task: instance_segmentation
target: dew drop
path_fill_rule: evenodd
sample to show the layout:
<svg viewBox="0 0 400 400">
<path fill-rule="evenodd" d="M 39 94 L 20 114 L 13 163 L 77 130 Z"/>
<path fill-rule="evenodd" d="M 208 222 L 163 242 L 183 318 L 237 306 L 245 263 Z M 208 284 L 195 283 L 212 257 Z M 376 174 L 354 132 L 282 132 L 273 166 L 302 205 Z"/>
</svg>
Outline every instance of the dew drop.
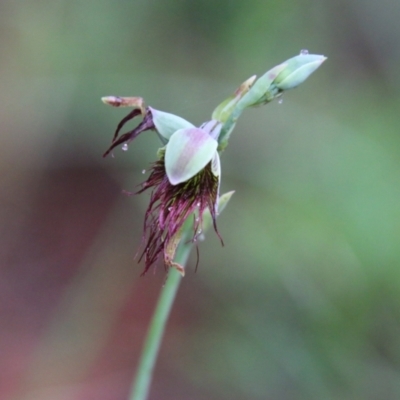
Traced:
<svg viewBox="0 0 400 400">
<path fill-rule="evenodd" d="M 199 217 L 196 217 L 195 220 L 195 222 L 199 222 L 200 218 L 199 220 Z"/>
<path fill-rule="evenodd" d="M 168 207 L 168 211 L 171 211 L 172 209 L 172 207 Z"/>
<path fill-rule="evenodd" d="M 196 204 L 198 208 L 199 206 L 200 208 L 201 203 L 199 202 Z"/>
<path fill-rule="evenodd" d="M 114 154 L 115 153 L 111 152 L 111 158 L 115 158 Z"/>
<path fill-rule="evenodd" d="M 198 237 L 199 242 L 200 241 L 204 241 L 205 240 L 205 236 L 202 232 Z"/>
<path fill-rule="evenodd" d="M 302 49 L 300 52 L 300 55 L 308 55 L 309 53 L 310 52 L 306 49 Z"/>
<path fill-rule="evenodd" d="M 123 151 L 127 151 L 128 149 L 128 144 L 126 143 L 124 144 L 123 144 L 121 148 L 122 148 Z"/>
<path fill-rule="evenodd" d="M 280 99 L 279 97 L 278 104 L 282 104 L 283 102 L 283 98 L 281 97 Z"/>
<path fill-rule="evenodd" d="M 144 168 L 142 171 L 142 174 L 145 174 L 146 172 L 146 170 Z"/>
</svg>

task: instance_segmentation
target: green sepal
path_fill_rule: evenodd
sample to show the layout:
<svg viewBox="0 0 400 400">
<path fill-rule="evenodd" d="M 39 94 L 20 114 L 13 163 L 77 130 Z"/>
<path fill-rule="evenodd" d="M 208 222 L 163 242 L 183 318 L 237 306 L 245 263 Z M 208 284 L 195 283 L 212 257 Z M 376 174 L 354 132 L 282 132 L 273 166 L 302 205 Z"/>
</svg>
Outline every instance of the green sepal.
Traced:
<svg viewBox="0 0 400 400">
<path fill-rule="evenodd" d="M 162 141 L 166 144 L 174 132 L 175 133 L 178 129 L 194 128 L 193 124 L 181 117 L 173 114 L 157 110 L 151 107 L 148 107 L 152 114 L 153 122 Z"/>
</svg>

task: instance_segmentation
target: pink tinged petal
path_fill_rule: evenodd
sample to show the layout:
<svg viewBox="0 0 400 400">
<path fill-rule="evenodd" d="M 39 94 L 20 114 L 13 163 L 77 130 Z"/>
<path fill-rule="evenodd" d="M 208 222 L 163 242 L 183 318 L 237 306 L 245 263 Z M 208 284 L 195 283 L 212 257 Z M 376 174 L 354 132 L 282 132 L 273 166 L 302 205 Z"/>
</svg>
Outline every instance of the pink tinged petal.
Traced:
<svg viewBox="0 0 400 400">
<path fill-rule="evenodd" d="M 194 176 L 204 168 L 212 159 L 216 152 L 219 143 L 206 132 L 199 128 L 190 128 L 188 129 L 181 129 L 175 132 L 171 137 L 166 147 L 165 158 L 165 166 L 167 177 L 173 186 L 186 181 Z"/>
<path fill-rule="evenodd" d="M 213 119 L 202 124 L 200 128 L 206 132 L 213 138 L 217 140 L 218 140 L 219 135 L 222 127 L 222 123 L 218 121 Z"/>
</svg>

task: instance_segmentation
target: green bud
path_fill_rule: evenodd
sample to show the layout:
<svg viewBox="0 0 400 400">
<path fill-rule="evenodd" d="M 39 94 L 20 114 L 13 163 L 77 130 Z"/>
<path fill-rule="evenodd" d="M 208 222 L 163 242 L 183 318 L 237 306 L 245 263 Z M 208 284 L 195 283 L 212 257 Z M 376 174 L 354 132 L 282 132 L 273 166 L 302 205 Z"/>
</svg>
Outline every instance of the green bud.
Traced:
<svg viewBox="0 0 400 400">
<path fill-rule="evenodd" d="M 236 105 L 239 101 L 249 90 L 253 84 L 256 78 L 256 75 L 254 75 L 248 79 L 240 85 L 233 95 L 226 99 L 216 107 L 212 115 L 212 119 L 224 123 L 232 112 Z"/>
<path fill-rule="evenodd" d="M 285 62 L 275 67 L 268 71 L 257 80 L 252 87 L 248 93 L 242 98 L 238 104 L 238 108 L 242 110 L 247 107 L 262 104 L 268 101 L 266 95 L 268 92 L 272 83 L 287 66 Z"/>
<path fill-rule="evenodd" d="M 304 81 L 311 74 L 326 60 L 326 56 L 308 54 L 307 50 L 302 50 L 300 54 L 269 70 L 255 82 L 248 92 L 238 101 L 223 124 L 218 138 L 219 144 L 218 151 L 223 151 L 227 146 L 230 135 L 233 130 L 238 119 L 245 108 L 268 103 L 281 95 L 283 91 L 296 87 Z"/>
<path fill-rule="evenodd" d="M 170 138 L 172 134 L 181 129 L 194 128 L 194 125 L 184 119 L 183 118 L 173 114 L 157 110 L 151 107 L 149 107 L 152 114 L 153 122 L 158 132 L 163 143 L 166 144 Z"/>
<path fill-rule="evenodd" d="M 165 167 L 167 176 L 172 186 L 186 181 L 194 176 L 204 168 L 213 158 L 216 152 L 219 143 L 206 132 L 199 128 L 190 128 L 188 129 L 180 129 L 173 133 L 166 147 L 165 154 Z"/>
<path fill-rule="evenodd" d="M 306 51 L 302 51 L 300 54 L 286 61 L 285 60 L 286 67 L 279 74 L 273 82 L 279 90 L 286 90 L 291 89 L 299 85 L 305 81 L 327 58 L 325 56 L 319 55 L 308 54 Z"/>
</svg>

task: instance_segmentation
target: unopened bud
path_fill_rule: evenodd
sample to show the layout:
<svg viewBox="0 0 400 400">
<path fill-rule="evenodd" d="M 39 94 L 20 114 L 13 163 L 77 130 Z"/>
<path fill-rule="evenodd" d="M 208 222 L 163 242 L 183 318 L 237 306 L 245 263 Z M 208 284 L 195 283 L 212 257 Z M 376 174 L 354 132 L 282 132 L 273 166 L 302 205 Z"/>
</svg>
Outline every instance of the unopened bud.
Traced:
<svg viewBox="0 0 400 400">
<path fill-rule="evenodd" d="M 268 96 L 269 96 L 269 90 L 273 82 L 282 71 L 286 68 L 286 64 L 284 63 L 274 67 L 268 71 L 256 81 L 250 90 L 241 100 L 237 105 L 242 109 L 251 106 L 259 105 L 271 100 Z"/>
<path fill-rule="evenodd" d="M 226 99 L 216 107 L 212 115 L 212 119 L 216 120 L 223 123 L 227 121 L 228 118 L 232 112 L 238 102 L 242 99 L 252 86 L 256 78 L 256 75 L 254 75 L 248 79 L 239 86 L 236 90 L 234 94 Z"/>
<path fill-rule="evenodd" d="M 300 54 L 286 61 L 285 62 L 286 66 L 283 71 L 279 73 L 279 74 L 273 82 L 279 90 L 287 90 L 296 87 L 305 81 L 327 58 L 322 55 L 317 55 L 309 54 L 304 51 L 303 50 Z"/>
</svg>

